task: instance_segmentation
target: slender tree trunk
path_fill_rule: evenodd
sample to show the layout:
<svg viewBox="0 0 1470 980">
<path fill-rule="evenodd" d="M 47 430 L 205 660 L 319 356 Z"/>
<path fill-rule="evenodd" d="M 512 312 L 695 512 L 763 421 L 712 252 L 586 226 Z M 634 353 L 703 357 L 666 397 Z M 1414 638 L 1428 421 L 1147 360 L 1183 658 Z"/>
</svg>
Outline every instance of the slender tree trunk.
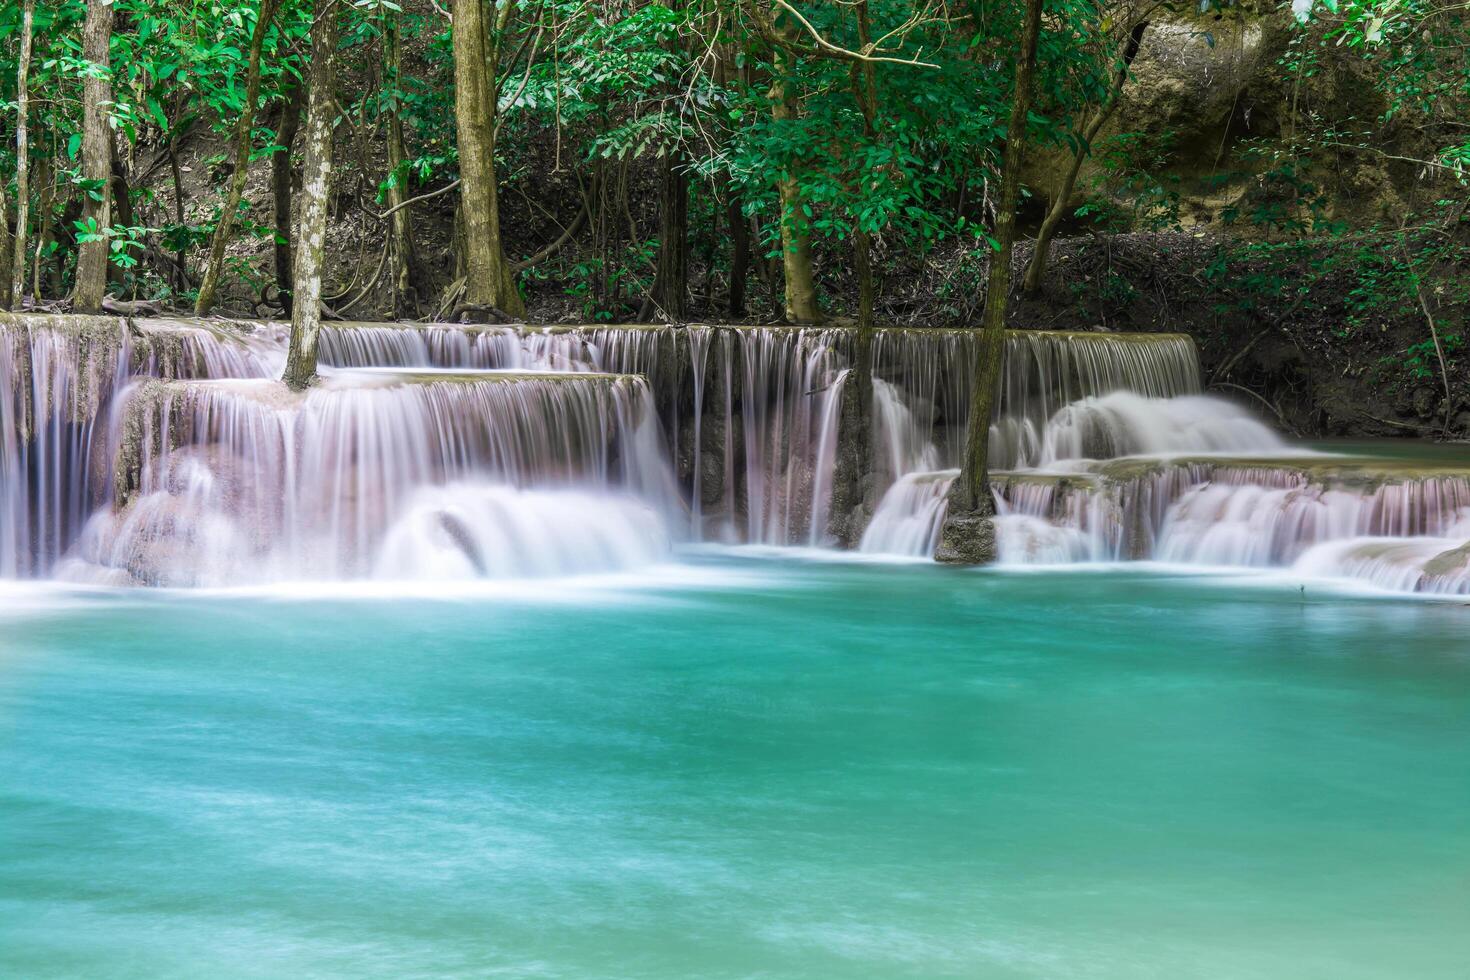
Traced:
<svg viewBox="0 0 1470 980">
<path fill-rule="evenodd" d="M 730 229 L 732 253 L 729 280 L 728 312 L 733 317 L 743 317 L 746 312 L 746 296 L 750 264 L 750 236 L 749 221 L 743 212 L 743 207 L 738 193 L 731 186 L 728 190 L 727 221 Z"/>
<path fill-rule="evenodd" d="M 822 322 L 824 318 L 818 302 L 813 269 L 808 208 L 795 175 L 788 175 L 778 181 L 781 212 L 779 225 L 784 276 L 784 299 L 785 315 L 788 322 L 806 324 Z M 789 54 L 778 46 L 774 58 L 775 79 L 768 93 L 772 106 L 773 117 L 779 123 L 794 123 L 800 116 L 799 100 L 791 76 L 794 67 Z"/>
<path fill-rule="evenodd" d="M 37 229 L 36 242 L 31 259 L 31 281 L 32 295 L 38 303 L 43 296 L 42 259 L 53 238 L 52 226 L 49 220 L 55 200 L 54 178 L 47 157 L 43 156 L 37 166 L 38 183 L 40 187 L 37 214 Z"/>
<path fill-rule="evenodd" d="M 1097 113 L 1087 124 L 1064 177 L 1053 198 L 1051 206 L 1043 221 L 1036 240 L 1034 253 L 1026 271 L 1023 286 L 1025 294 L 1033 296 L 1040 293 L 1049 258 L 1049 247 L 1061 222 L 1065 217 L 1083 164 L 1092 151 L 1092 147 L 1103 127 L 1116 109 L 1132 63 L 1138 51 L 1149 22 L 1143 20 L 1132 28 L 1125 43 L 1120 64 L 1114 74 L 1109 91 Z"/>
<path fill-rule="evenodd" d="M 84 108 L 82 152 L 82 173 L 91 189 L 85 193 L 82 219 L 95 226 L 98 232 L 96 238 L 79 245 L 73 306 L 80 312 L 100 312 L 107 282 L 109 243 L 103 232 L 112 225 L 110 183 L 112 153 L 106 106 L 111 100 L 109 45 L 113 22 L 113 6 L 110 0 L 88 0 L 83 32 L 83 59 L 102 69 L 97 77 L 89 76 L 84 83 Z"/>
<path fill-rule="evenodd" d="M 260 0 L 250 43 L 246 80 L 245 104 L 236 123 L 234 138 L 234 166 L 223 207 L 212 238 L 211 248 L 196 299 L 195 312 L 196 316 L 207 316 L 215 304 L 224 265 L 226 248 L 233 234 L 236 214 L 247 183 L 253 132 L 261 81 L 261 66 L 263 47 L 278 5 L 278 0 Z"/>
<path fill-rule="evenodd" d="M 851 229 L 854 267 L 859 289 L 859 304 L 853 368 L 842 391 L 837 470 L 834 481 L 830 531 L 847 547 L 858 543 L 866 522 L 867 491 L 871 488 L 874 401 L 873 360 L 875 291 L 871 235 L 857 222 Z M 875 69 L 871 62 L 852 63 L 850 75 L 853 95 L 863 119 L 864 138 L 870 142 L 876 139 L 877 90 Z M 868 0 L 857 0 L 856 8 L 859 47 L 865 47 L 871 39 Z"/>
<path fill-rule="evenodd" d="M 993 502 L 989 488 L 988 453 L 989 432 L 1004 354 L 1005 324 L 1010 284 L 1010 265 L 1015 236 L 1015 215 L 1020 189 L 1020 174 L 1025 152 L 1027 119 L 1031 103 L 1043 0 L 1026 0 L 1020 49 L 1016 59 L 1014 96 L 1006 134 L 1000 195 L 996 203 L 994 237 L 998 245 L 991 257 L 981 331 L 976 350 L 965 453 L 962 469 L 951 490 L 937 558 L 947 563 L 976 564 L 994 560 Z"/>
<path fill-rule="evenodd" d="M 393 212 L 390 219 L 391 248 L 394 265 L 394 294 L 395 314 L 400 317 L 417 316 L 422 295 L 421 280 L 410 208 L 404 205 L 408 198 L 404 168 L 406 152 L 401 109 L 396 96 L 390 111 L 386 134 L 389 171 L 393 176 L 388 193 L 388 203 Z M 385 39 L 386 81 L 393 86 L 396 94 L 401 85 L 401 27 L 398 14 L 389 21 L 388 35 Z"/>
<path fill-rule="evenodd" d="M 9 226 L 9 209 L 4 180 L 0 178 L 0 267 L 9 268 L 14 246 L 14 241 Z M 0 278 L 0 309 L 12 309 L 11 285 L 8 276 Z"/>
<path fill-rule="evenodd" d="M 109 141 L 109 146 L 112 152 L 109 187 L 112 195 L 115 223 L 125 227 L 130 227 L 136 224 L 127 172 L 122 158 L 117 152 L 117 145 L 115 141 Z"/>
<path fill-rule="evenodd" d="M 660 216 L 660 244 L 655 282 L 652 292 L 653 301 L 671 322 L 683 322 L 688 317 L 688 186 L 686 177 L 680 168 L 684 158 L 674 153 L 667 153 L 662 160 L 662 186 Z"/>
<path fill-rule="evenodd" d="M 10 273 L 10 301 L 14 308 L 23 307 L 27 260 L 27 241 L 30 198 L 29 179 L 28 82 L 33 40 L 34 0 L 25 0 L 22 15 L 22 29 L 17 74 L 17 121 L 16 136 L 17 170 L 17 215 Z"/>
<path fill-rule="evenodd" d="M 500 227 L 495 152 L 497 121 L 497 73 L 499 65 L 499 31 L 512 8 L 509 0 L 502 0 L 496 9 L 501 23 L 492 28 L 486 13 L 484 0 L 452 0 L 456 131 L 460 161 L 462 211 L 467 272 L 464 307 L 480 313 L 495 309 L 511 317 L 524 316 L 525 309 L 515 285 L 513 273 L 504 253 Z"/>
<path fill-rule="evenodd" d="M 293 315 L 292 281 L 293 275 L 293 181 L 292 150 L 306 100 L 307 84 L 303 79 L 292 86 L 289 98 L 282 103 L 276 128 L 276 143 L 280 148 L 272 154 L 272 193 L 275 230 L 274 261 L 278 295 L 287 318 Z"/>
<path fill-rule="evenodd" d="M 318 335 L 321 317 L 322 277 L 332 161 L 333 126 L 336 110 L 333 96 L 337 40 L 340 16 L 335 0 L 315 0 L 315 19 L 311 33 L 311 61 L 304 152 L 301 214 L 294 265 L 293 293 L 294 301 L 288 356 L 283 381 L 294 390 L 303 390 L 316 380 Z"/>
</svg>

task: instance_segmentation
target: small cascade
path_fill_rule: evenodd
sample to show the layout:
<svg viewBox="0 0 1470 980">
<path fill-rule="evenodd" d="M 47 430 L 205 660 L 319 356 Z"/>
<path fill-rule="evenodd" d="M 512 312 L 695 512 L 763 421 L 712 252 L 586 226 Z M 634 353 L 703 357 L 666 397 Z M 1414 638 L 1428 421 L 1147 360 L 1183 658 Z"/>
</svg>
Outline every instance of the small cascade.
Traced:
<svg viewBox="0 0 1470 980">
<path fill-rule="evenodd" d="M 428 367 L 454 369 L 574 372 L 602 371 L 600 359 L 581 331 L 551 328 L 531 329 L 520 326 L 480 325 L 341 323 L 324 325 L 320 335 L 320 356 L 322 364 L 340 367 Z"/>
<path fill-rule="evenodd" d="M 1293 570 L 1315 577 L 1358 580 L 1389 591 L 1450 595 L 1470 595 L 1470 523 L 1452 537 L 1397 538 L 1367 537 L 1329 542 L 1312 548 L 1293 564 Z"/>
<path fill-rule="evenodd" d="M 652 564 L 667 557 L 672 546 L 662 513 L 638 497 L 566 489 L 533 490 L 498 484 L 452 484 L 418 489 L 385 534 L 372 574 L 377 579 L 453 580 L 558 577 L 623 570 Z"/>
<path fill-rule="evenodd" d="M 1229 453 L 1270 453 L 1284 449 L 1284 443 L 1272 430 L 1231 402 L 1208 396 L 1185 396 L 1170 398 L 1152 398 L 1121 391 L 1102 396 L 1088 396 L 1060 409 L 1047 422 L 1035 453 L 1019 452 L 1014 456 L 1030 456 L 1030 466 L 1044 467 L 1070 461 L 1108 459 L 1136 456 Z"/>
<path fill-rule="evenodd" d="M 75 538 L 91 512 L 107 498 L 114 447 L 111 411 L 116 396 L 136 374 L 172 377 L 262 376 L 276 369 L 274 344 L 231 337 L 202 326 L 162 320 L 126 321 L 114 317 L 0 314 L 0 578 L 45 576 Z"/>
<path fill-rule="evenodd" d="M 1452 591 L 1466 584 L 1454 571 L 1420 575 L 1427 562 L 1466 543 L 1470 536 L 1470 472 L 1425 474 L 1399 472 L 1392 464 L 1324 457 L 1303 460 L 1236 460 L 1119 461 L 1094 465 L 1089 474 L 1074 477 L 1019 473 L 999 476 L 999 538 L 1003 561 L 1019 563 L 1056 560 L 1041 538 L 1058 538 L 1050 532 L 1064 529 L 1078 560 L 1103 561 L 1139 558 L 1210 567 L 1291 567 L 1302 572 L 1385 582 L 1413 580 L 1420 591 Z"/>
<path fill-rule="evenodd" d="M 300 395 L 273 381 L 148 382 L 130 394 L 118 462 L 117 503 L 92 518 L 63 573 L 67 578 L 180 585 L 222 585 L 274 580 L 361 578 L 393 568 L 379 559 L 386 532 L 401 520 L 424 522 L 459 485 L 460 512 L 471 515 L 495 508 L 544 523 L 550 516 L 544 507 L 509 508 L 482 486 L 620 492 L 639 497 L 662 516 L 675 510 L 672 482 L 646 385 L 640 379 L 600 375 L 554 378 L 492 374 L 438 374 L 419 371 L 355 371 L 329 375 L 322 386 Z M 485 552 L 490 542 L 473 516 L 438 525 L 461 529 L 462 550 L 490 570 L 521 560 Z M 427 559 L 403 572 L 415 576 L 436 563 Z M 427 486 L 440 489 L 430 502 L 419 496 Z"/>
<path fill-rule="evenodd" d="M 745 489 L 745 541 L 775 545 L 819 541 L 825 530 L 823 517 L 830 502 L 836 458 L 836 439 L 844 374 L 838 345 L 849 339 L 843 332 L 824 330 L 764 330 L 738 332 L 743 370 L 741 397 Z"/>
<path fill-rule="evenodd" d="M 1043 427 L 1059 411 L 1080 399 L 1124 391 L 1151 398 L 1171 398 L 1200 392 L 1197 353 L 1192 339 L 1183 334 L 1101 334 L 1045 331 L 1008 331 L 998 403 L 991 433 L 991 463 L 997 470 L 1035 465 Z M 936 446 L 945 465 L 958 466 L 962 457 L 977 337 L 975 330 L 878 330 L 873 347 L 875 375 L 898 386 L 924 429 L 924 439 Z"/>
<path fill-rule="evenodd" d="M 936 472 L 911 472 L 898 479 L 884 495 L 860 541 L 859 550 L 866 553 L 901 555 L 915 557 L 931 557 L 937 547 L 949 490 L 959 470 L 945 470 Z"/>
</svg>

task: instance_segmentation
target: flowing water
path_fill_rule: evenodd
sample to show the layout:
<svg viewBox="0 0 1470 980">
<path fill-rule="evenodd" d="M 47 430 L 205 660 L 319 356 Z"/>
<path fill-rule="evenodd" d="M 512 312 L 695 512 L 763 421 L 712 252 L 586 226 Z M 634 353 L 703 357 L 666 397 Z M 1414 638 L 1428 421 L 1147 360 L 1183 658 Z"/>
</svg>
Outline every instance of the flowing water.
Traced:
<svg viewBox="0 0 1470 980">
<path fill-rule="evenodd" d="M 1214 578 L 1072 572 L 1043 574 L 685 555 L 637 576 L 461 593 L 401 587 L 370 593 L 57 592 L 52 586 L 10 586 L 0 607 L 0 975 L 22 977 L 538 976 L 660 978 L 1293 978 L 1458 980 L 1469 955 L 1470 655 L 1460 606 L 1377 601 Z"/>
<path fill-rule="evenodd" d="M 844 539 L 865 553 L 931 557 L 963 443 L 974 336 L 971 331 L 880 329 L 873 342 L 872 452 L 856 478 L 839 464 L 857 423 L 851 331 L 830 328 L 564 327 L 332 324 L 322 334 L 328 384 L 304 398 L 287 398 L 270 379 L 282 364 L 283 327 L 76 317 L 0 318 L 0 576 L 125 583 L 218 585 L 297 578 L 419 577 L 455 569 L 475 577 L 574 570 L 585 539 L 587 569 L 635 566 L 665 548 L 618 548 L 613 542 L 697 541 L 829 547 Z M 1010 333 L 990 443 L 1002 561 L 1035 565 L 1146 559 L 1190 566 L 1288 568 L 1303 577 L 1362 580 L 1395 592 L 1470 593 L 1470 452 L 1325 451 L 1287 444 L 1248 409 L 1203 393 L 1192 341 L 1184 335 Z M 587 522 L 561 520 L 544 491 L 578 491 Z M 562 534 L 552 549 L 572 564 L 537 562 L 526 542 L 546 542 Z M 404 546 L 413 533 L 438 541 L 425 551 Z M 488 530 L 485 520 L 516 525 L 513 533 Z"/>
<path fill-rule="evenodd" d="M 871 414 L 863 419 L 851 331 L 831 328 L 505 327 L 336 323 L 323 330 L 323 383 L 303 394 L 278 383 L 285 337 L 280 325 L 0 316 L 0 977 L 539 976 L 573 978 L 1460 978 L 1470 957 L 1470 833 L 1469 450 L 1402 443 L 1291 445 L 1246 407 L 1203 392 L 1193 344 L 1186 336 L 1012 332 L 990 435 L 1000 567 L 961 572 L 932 565 L 971 402 L 968 331 L 883 329 L 874 338 Z M 872 450 L 854 471 L 858 432 Z"/>
</svg>

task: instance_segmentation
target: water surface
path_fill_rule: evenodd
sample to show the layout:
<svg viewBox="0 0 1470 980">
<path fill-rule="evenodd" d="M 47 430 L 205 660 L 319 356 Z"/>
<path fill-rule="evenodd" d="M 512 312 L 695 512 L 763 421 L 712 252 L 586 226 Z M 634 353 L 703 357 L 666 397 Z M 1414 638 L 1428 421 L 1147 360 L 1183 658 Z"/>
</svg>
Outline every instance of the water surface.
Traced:
<svg viewBox="0 0 1470 980">
<path fill-rule="evenodd" d="M 0 595 L 0 975 L 19 977 L 491 976 L 581 978 L 1463 978 L 1470 947 L 1470 610 L 1457 603 L 1383 601 L 1210 578 L 1162 578 L 1145 570 L 1015 574 L 719 556 L 630 582 L 524 584 L 510 591 L 453 597 L 329 594 L 64 593 L 35 585 Z"/>
</svg>

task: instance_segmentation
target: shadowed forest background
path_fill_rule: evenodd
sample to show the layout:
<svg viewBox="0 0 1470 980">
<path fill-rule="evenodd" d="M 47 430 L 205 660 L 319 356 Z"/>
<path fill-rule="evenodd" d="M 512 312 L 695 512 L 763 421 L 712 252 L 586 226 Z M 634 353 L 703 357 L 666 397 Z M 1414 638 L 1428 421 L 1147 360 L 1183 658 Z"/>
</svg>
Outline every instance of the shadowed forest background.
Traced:
<svg viewBox="0 0 1470 980">
<path fill-rule="evenodd" d="M 24 2 L 0 10 L 5 299 L 11 309 L 175 309 L 257 319 L 290 315 L 303 208 L 321 197 L 320 306 L 324 318 L 980 325 L 994 257 L 1010 255 L 1003 314 L 1010 327 L 1189 331 L 1200 346 L 1207 377 L 1301 434 L 1470 436 L 1466 347 L 1470 66 L 1466 10 L 1443 0 L 1187 4 L 1058 0 L 1043 5 L 1024 133 L 1010 134 L 1027 4 L 964 0 L 545 2 L 93 2 Z M 308 107 L 318 98 L 330 144 L 326 169 L 311 159 Z M 1003 192 L 1008 161 L 1017 182 L 1014 207 Z M 999 228 L 1014 218 L 1014 252 Z"/>
</svg>

